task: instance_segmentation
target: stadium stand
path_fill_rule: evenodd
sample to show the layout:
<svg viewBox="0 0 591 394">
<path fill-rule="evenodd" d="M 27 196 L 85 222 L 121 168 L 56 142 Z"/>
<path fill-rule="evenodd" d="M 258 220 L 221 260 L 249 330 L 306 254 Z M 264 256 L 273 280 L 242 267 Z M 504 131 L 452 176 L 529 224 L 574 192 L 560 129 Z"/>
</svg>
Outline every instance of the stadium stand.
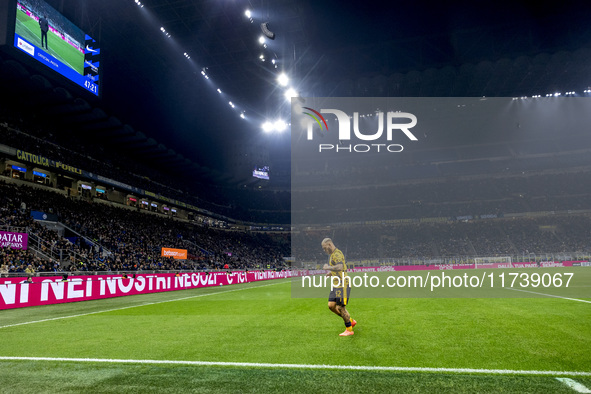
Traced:
<svg viewBox="0 0 591 394">
<path fill-rule="evenodd" d="M 442 164 L 431 159 L 445 160 L 446 148 L 435 155 L 416 155 L 414 163 L 403 163 L 405 171 L 357 175 L 363 170 L 354 166 L 329 173 L 341 181 L 346 190 L 337 201 L 330 198 L 332 192 L 317 188 L 326 172 L 307 172 L 307 189 L 292 191 L 299 201 L 306 201 L 305 216 L 313 218 L 312 224 L 342 224 L 330 230 L 344 244 L 350 260 L 376 259 L 438 260 L 461 259 L 470 256 L 518 256 L 522 259 L 543 259 L 555 253 L 590 253 L 586 242 L 591 232 L 588 214 L 591 207 L 591 165 L 588 152 L 577 151 L 577 146 L 556 144 L 558 151 L 546 152 L 539 146 L 506 160 L 498 160 L 509 151 L 504 146 L 481 146 L 476 154 L 473 149 L 459 149 Z M 78 271 L 197 270 L 222 268 L 226 263 L 233 269 L 279 268 L 286 267 L 282 257 L 290 256 L 290 236 L 280 233 L 272 236 L 241 231 L 222 231 L 161 216 L 149 215 L 134 208 L 102 203 L 88 196 L 71 197 L 53 191 L 2 183 L 0 226 L 4 228 L 26 228 L 37 246 L 37 252 L 3 250 L 2 259 L 12 273 L 22 272 L 29 263 L 39 272 L 68 270 Z M 245 203 L 243 207 L 234 206 L 225 200 L 223 191 L 196 189 L 177 190 L 165 175 L 98 145 L 91 146 L 76 138 L 66 138 L 4 114 L 7 121 L 0 124 L 4 144 L 36 154 L 50 156 L 128 184 L 205 207 L 232 218 L 280 218 L 284 223 L 289 214 L 290 192 L 267 192 L 254 197 L 251 193 L 235 191 Z M 317 231 L 305 236 L 300 232 L 296 237 L 296 245 L 311 245 L 296 252 L 300 258 L 321 262 L 326 258 L 316 245 L 327 233 Z M 55 213 L 69 232 L 67 239 L 34 221 L 28 214 L 29 209 Z M 160 257 L 160 248 L 164 245 L 189 250 L 190 259 L 185 262 Z M 374 196 L 373 204 L 364 209 L 354 203 L 368 193 Z M 351 173 L 375 186 L 346 184 Z M 363 233 L 351 231 L 348 222 L 363 226 Z M 459 165 L 466 159 L 481 163 L 473 166 Z M 21 202 L 27 206 L 27 213 L 19 209 Z M 332 201 L 330 208 L 323 208 L 326 201 Z M 376 187 L 375 179 L 382 180 Z"/>
<path fill-rule="evenodd" d="M 400 224 L 364 225 L 360 232 L 358 226 L 337 229 L 329 233 L 335 239 L 339 239 L 340 247 L 352 263 L 363 264 L 363 260 L 371 259 L 375 262 L 407 264 L 412 263 L 423 263 L 430 260 L 440 263 L 468 261 L 477 256 L 486 256 L 490 257 L 509 256 L 515 261 L 550 261 L 564 259 L 587 258 L 591 253 L 591 248 L 588 241 L 591 234 L 591 216 L 578 215 L 531 216 L 463 221 L 451 221 L 435 223 L 420 222 Z M 294 235 L 293 242 L 303 260 L 321 264 L 327 258 L 318 250 L 318 241 L 323 232 L 303 231 Z"/>
<path fill-rule="evenodd" d="M 289 191 L 226 190 L 218 187 L 179 182 L 168 173 L 119 152 L 111 146 L 89 143 L 86 139 L 45 126 L 35 117 L 24 119 L 8 110 L 0 110 L 2 144 L 62 161 L 114 180 L 197 206 L 227 220 L 247 221 L 253 224 L 274 223 L 332 227 L 304 236 L 302 231 L 296 237 L 296 251 L 289 253 L 289 236 L 277 234 L 273 237 L 217 230 L 138 212 L 111 204 L 101 204 L 94 198 L 67 197 L 53 192 L 49 198 L 37 196 L 37 191 L 25 198 L 22 192 L 13 198 L 27 200 L 27 208 L 56 212 L 64 224 L 77 233 L 69 237 L 73 243 L 46 233 L 23 214 L 3 224 L 29 227 L 34 234 L 61 250 L 62 256 L 54 255 L 51 246 L 44 246 L 49 258 L 68 256 L 71 267 L 84 270 L 183 269 L 209 269 L 222 267 L 227 263 L 236 268 L 252 268 L 271 264 L 282 267 L 281 256 L 294 256 L 317 261 L 326 259 L 317 245 L 319 239 L 333 234 L 346 246 L 348 259 L 457 259 L 468 256 L 518 256 L 540 260 L 553 253 L 588 253 L 589 215 L 591 208 L 591 157 L 583 130 L 569 129 L 559 136 L 543 129 L 535 138 L 503 129 L 501 142 L 459 145 L 461 138 L 442 141 L 431 135 L 424 148 L 413 152 L 386 168 L 363 166 L 353 160 L 338 169 L 331 169 L 317 162 L 298 162 L 294 168 L 300 182 Z M 186 247 L 194 258 L 188 265 L 159 257 L 159 241 L 173 247 Z M 327 176 L 340 186 L 338 199 L 333 198 L 334 191 L 322 187 Z M 368 195 L 372 197 L 371 204 L 357 204 Z M 305 204 L 292 209 L 290 205 L 292 199 Z M 363 227 L 363 232 L 349 230 L 352 224 Z"/>
<path fill-rule="evenodd" d="M 183 190 L 179 190 L 179 180 L 156 169 L 129 158 L 110 148 L 99 144 L 90 144 L 75 136 L 60 134 L 59 130 L 52 130 L 31 119 L 26 120 L 5 112 L 1 116 L 0 129 L 2 136 L 1 143 L 37 155 L 45 156 L 57 161 L 61 161 L 96 174 L 146 190 L 195 205 L 199 207 L 234 219 L 254 222 L 277 223 L 289 223 L 289 193 L 263 190 L 255 192 L 240 190 L 225 190 L 221 187 L 187 184 L 183 184 Z M 241 202 L 239 206 L 229 200 L 229 194 Z"/>
<path fill-rule="evenodd" d="M 195 225 L 165 217 L 160 217 L 133 210 L 96 203 L 22 185 L 18 186 L 2 182 L 0 186 L 0 229 L 13 231 L 25 229 L 36 239 L 42 239 L 43 243 L 29 245 L 35 249 L 25 251 L 4 249 L 2 263 L 8 265 L 10 272 L 21 272 L 26 265 L 33 264 L 36 270 L 41 272 L 56 271 L 86 272 L 105 271 L 141 271 L 222 269 L 227 263 L 232 269 L 284 268 L 282 257 L 289 255 L 288 244 L 285 239 L 280 242 L 265 234 L 223 231 Z M 31 209 L 55 213 L 61 222 L 80 236 L 65 238 L 32 219 L 29 215 Z M 189 249 L 189 259 L 185 261 L 161 257 L 161 247 Z M 52 258 L 52 251 L 58 251 L 59 262 Z M 24 211 L 20 208 L 23 203 L 28 207 Z"/>
</svg>

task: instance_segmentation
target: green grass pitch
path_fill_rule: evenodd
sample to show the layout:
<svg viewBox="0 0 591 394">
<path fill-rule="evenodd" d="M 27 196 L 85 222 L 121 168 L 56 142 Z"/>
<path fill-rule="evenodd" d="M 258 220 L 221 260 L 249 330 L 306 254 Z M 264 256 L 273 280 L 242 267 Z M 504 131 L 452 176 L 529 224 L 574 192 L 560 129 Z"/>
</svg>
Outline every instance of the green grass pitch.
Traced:
<svg viewBox="0 0 591 394">
<path fill-rule="evenodd" d="M 157 364 L 66 361 L 0 360 L 0 391 L 15 392 L 326 392 L 350 390 L 362 392 L 574 392 L 570 388 L 542 371 L 585 371 L 587 375 L 572 378 L 591 388 L 591 304 L 558 298 L 496 298 L 492 299 L 424 298 L 352 298 L 348 310 L 358 323 L 353 337 L 338 337 L 344 328 L 342 320 L 328 310 L 326 299 L 292 298 L 289 279 L 246 284 L 0 311 L 1 357 L 29 357 L 191 361 L 313 365 L 331 365 L 541 371 L 532 375 L 501 373 L 427 372 L 327 369 L 217 365 Z"/>
<path fill-rule="evenodd" d="M 84 54 L 56 36 L 56 35 L 48 31 L 48 48 L 47 52 L 82 75 L 84 72 Z M 28 17 L 24 12 L 17 10 L 17 17 L 15 31 L 19 35 L 41 49 L 41 34 L 38 22 Z"/>
</svg>

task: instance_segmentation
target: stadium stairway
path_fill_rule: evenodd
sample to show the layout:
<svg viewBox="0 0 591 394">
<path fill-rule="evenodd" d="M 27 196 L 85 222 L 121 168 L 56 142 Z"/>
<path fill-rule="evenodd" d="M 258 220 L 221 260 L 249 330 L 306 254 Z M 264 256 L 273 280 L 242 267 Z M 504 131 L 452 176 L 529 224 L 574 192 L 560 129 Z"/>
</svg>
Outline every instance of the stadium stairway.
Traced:
<svg viewBox="0 0 591 394">
<path fill-rule="evenodd" d="M 83 256 L 75 251 L 61 248 L 54 247 L 52 243 L 43 238 L 37 234 L 29 231 L 28 247 L 34 254 L 43 259 L 52 261 L 59 262 L 61 266 L 68 265 L 72 262 L 76 262 L 89 263 L 90 261 L 87 257 Z"/>
<path fill-rule="evenodd" d="M 92 245 L 97 251 L 102 248 L 103 254 L 112 255 L 112 251 L 102 245 L 83 235 L 78 232 L 65 224 L 61 223 L 59 224 L 72 233 L 76 235 L 85 241 L 88 245 Z M 94 200 L 92 201 L 97 200 L 99 199 L 93 199 Z"/>
<path fill-rule="evenodd" d="M 499 227 L 499 229 L 506 239 L 511 248 L 511 249 L 510 253 L 513 254 L 517 255 L 521 253 L 521 251 L 517 248 L 515 244 L 512 240 L 510 235 L 506 233 L 503 229 Z"/>
<path fill-rule="evenodd" d="M 478 255 L 478 254 L 473 244 L 469 238 L 470 237 L 466 237 L 465 240 L 469 249 L 470 253 L 475 256 Z"/>
<path fill-rule="evenodd" d="M 208 255 L 212 255 L 216 254 L 212 252 L 189 240 L 183 239 L 182 241 L 195 247 L 197 251 L 198 250 L 201 251 L 203 254 Z"/>
</svg>

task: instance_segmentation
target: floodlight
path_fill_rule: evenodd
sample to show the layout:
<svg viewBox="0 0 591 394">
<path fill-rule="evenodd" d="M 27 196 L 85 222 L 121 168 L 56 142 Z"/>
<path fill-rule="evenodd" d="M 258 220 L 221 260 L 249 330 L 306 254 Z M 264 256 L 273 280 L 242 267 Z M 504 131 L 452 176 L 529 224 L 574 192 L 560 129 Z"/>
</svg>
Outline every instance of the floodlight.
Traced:
<svg viewBox="0 0 591 394">
<path fill-rule="evenodd" d="M 287 126 L 285 122 L 283 120 L 279 119 L 280 120 L 275 121 L 274 125 L 273 125 L 275 130 L 279 132 L 281 132 L 285 130 Z"/>
<path fill-rule="evenodd" d="M 287 100 L 291 100 L 291 98 L 300 96 L 299 95 L 298 92 L 294 89 L 290 87 L 285 93 L 285 96 Z"/>
<path fill-rule="evenodd" d="M 289 82 L 289 80 L 288 76 L 284 73 L 283 73 L 279 75 L 277 79 L 278 83 L 282 86 L 287 86 Z"/>
<path fill-rule="evenodd" d="M 268 121 L 266 121 L 262 126 L 263 131 L 269 133 L 267 132 L 271 132 L 273 129 L 273 124 Z"/>
</svg>

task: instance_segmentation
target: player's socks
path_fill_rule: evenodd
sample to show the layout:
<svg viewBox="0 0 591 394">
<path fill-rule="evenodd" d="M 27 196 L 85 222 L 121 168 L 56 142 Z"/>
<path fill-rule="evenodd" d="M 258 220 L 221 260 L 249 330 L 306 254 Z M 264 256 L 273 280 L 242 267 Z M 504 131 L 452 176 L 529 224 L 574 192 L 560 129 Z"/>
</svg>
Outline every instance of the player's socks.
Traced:
<svg viewBox="0 0 591 394">
<path fill-rule="evenodd" d="M 350 320 L 349 322 L 345 322 L 346 330 L 348 331 L 352 331 L 352 321 Z"/>
</svg>

